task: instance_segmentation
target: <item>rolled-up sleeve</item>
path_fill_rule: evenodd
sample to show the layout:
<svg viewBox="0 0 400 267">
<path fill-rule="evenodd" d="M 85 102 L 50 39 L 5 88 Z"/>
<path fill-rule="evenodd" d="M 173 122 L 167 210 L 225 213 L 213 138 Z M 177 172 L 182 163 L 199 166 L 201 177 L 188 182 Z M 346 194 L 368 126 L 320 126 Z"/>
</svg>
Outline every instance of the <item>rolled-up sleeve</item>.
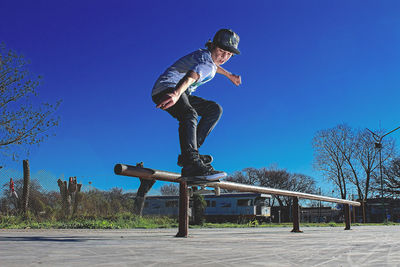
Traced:
<svg viewBox="0 0 400 267">
<path fill-rule="evenodd" d="M 207 77 L 208 77 L 215 72 L 214 67 L 212 64 L 205 63 L 201 63 L 196 65 L 192 68 L 192 71 L 196 72 L 200 76 L 198 82 L 202 81 Z"/>
</svg>

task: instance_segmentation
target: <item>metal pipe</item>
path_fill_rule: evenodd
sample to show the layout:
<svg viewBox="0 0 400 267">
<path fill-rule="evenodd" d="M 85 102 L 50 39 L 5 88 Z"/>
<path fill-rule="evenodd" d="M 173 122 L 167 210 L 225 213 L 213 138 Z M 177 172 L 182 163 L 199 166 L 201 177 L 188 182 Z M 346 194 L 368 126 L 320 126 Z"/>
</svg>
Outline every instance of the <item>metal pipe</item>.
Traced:
<svg viewBox="0 0 400 267">
<path fill-rule="evenodd" d="M 207 184 L 208 187 L 239 191 L 246 192 L 263 193 L 277 195 L 296 197 L 304 199 L 317 200 L 336 203 L 347 204 L 355 206 L 360 206 L 361 204 L 359 202 L 329 197 L 305 193 L 284 190 L 264 187 L 258 186 L 248 185 L 225 181 L 216 182 Z M 114 170 L 115 174 L 120 175 L 136 177 L 146 179 L 167 181 L 170 182 L 179 182 L 180 174 L 171 172 L 163 171 L 152 169 L 133 166 L 122 164 L 116 164 Z"/>
<path fill-rule="evenodd" d="M 208 186 L 213 187 L 218 187 L 224 189 L 241 191 L 248 192 L 263 193 L 277 195 L 289 196 L 296 197 L 304 199 L 317 200 L 336 203 L 349 204 L 355 206 L 360 206 L 361 204 L 359 202 L 342 199 L 333 198 L 329 197 L 316 195 L 305 193 L 290 191 L 278 189 L 264 187 L 248 185 L 230 182 L 222 181 L 216 183 L 208 184 Z"/>
<path fill-rule="evenodd" d="M 115 174 L 120 175 L 135 177 L 146 179 L 154 180 L 159 180 L 171 182 L 179 182 L 178 180 L 181 176 L 180 174 L 171 172 L 157 170 L 153 169 L 134 166 L 122 164 L 116 164 L 114 168 L 114 170 Z"/>
</svg>

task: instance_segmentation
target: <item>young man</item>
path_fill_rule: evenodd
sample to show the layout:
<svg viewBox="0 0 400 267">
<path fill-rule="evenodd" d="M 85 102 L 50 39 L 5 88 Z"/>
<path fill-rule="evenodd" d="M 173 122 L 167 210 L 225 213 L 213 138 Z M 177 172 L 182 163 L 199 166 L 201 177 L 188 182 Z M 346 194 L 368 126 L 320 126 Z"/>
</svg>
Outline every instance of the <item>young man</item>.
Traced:
<svg viewBox="0 0 400 267">
<path fill-rule="evenodd" d="M 179 134 L 181 153 L 178 157 L 178 165 L 182 167 L 181 175 L 184 177 L 193 177 L 201 179 L 215 180 L 219 178 L 223 172 L 214 170 L 210 163 L 214 159 L 209 155 L 200 155 L 198 150 L 217 123 L 222 114 L 222 109 L 220 105 L 214 102 L 192 95 L 197 87 L 211 80 L 215 75 L 215 73 L 219 73 L 225 76 L 238 86 L 241 84 L 241 77 L 237 75 L 232 74 L 221 67 L 225 63 L 235 54 L 240 54 L 238 48 L 239 36 L 231 30 L 225 29 L 221 29 L 215 35 L 212 42 L 208 41 L 206 45 L 207 49 L 200 49 L 181 58 L 166 70 L 157 80 L 152 90 L 152 99 L 156 103 L 156 107 L 166 111 L 179 121 Z M 197 120 L 200 115 L 201 119 Z"/>
</svg>

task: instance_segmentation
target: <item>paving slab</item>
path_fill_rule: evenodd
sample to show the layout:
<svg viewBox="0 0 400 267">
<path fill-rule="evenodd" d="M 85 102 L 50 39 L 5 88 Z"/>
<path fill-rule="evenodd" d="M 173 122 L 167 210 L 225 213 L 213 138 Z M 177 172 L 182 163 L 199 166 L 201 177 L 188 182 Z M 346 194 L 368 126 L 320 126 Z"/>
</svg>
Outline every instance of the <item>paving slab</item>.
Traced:
<svg viewBox="0 0 400 267">
<path fill-rule="evenodd" d="M 291 233 L 289 228 L 240 228 L 206 229 L 189 229 L 190 236 L 186 238 L 175 238 L 177 229 L 161 229 L 145 230 L 141 229 L 111 230 L 0 230 L 0 266 L 162 266 L 380 266 L 400 266 L 400 226 L 353 226 L 352 230 L 346 231 L 339 227 L 310 227 L 302 228 L 303 233 Z"/>
</svg>

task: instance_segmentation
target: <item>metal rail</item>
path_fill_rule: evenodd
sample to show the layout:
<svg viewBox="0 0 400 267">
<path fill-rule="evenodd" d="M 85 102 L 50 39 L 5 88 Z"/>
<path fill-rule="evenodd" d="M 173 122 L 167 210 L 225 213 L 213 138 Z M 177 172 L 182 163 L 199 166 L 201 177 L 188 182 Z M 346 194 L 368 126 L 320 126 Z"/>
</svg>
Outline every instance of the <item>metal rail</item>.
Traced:
<svg viewBox="0 0 400 267">
<path fill-rule="evenodd" d="M 359 202 L 317 195 L 271 188 L 243 184 L 225 181 L 221 181 L 207 184 L 207 188 L 208 187 L 247 192 L 263 193 L 277 195 L 296 197 L 304 199 L 316 200 L 321 201 L 345 204 L 356 206 L 362 205 Z M 122 164 L 116 164 L 114 170 L 115 174 L 140 178 L 152 180 L 159 180 L 171 182 L 180 182 L 179 177 L 180 179 L 181 175 L 177 173 L 170 172 L 140 167 Z"/>
</svg>

